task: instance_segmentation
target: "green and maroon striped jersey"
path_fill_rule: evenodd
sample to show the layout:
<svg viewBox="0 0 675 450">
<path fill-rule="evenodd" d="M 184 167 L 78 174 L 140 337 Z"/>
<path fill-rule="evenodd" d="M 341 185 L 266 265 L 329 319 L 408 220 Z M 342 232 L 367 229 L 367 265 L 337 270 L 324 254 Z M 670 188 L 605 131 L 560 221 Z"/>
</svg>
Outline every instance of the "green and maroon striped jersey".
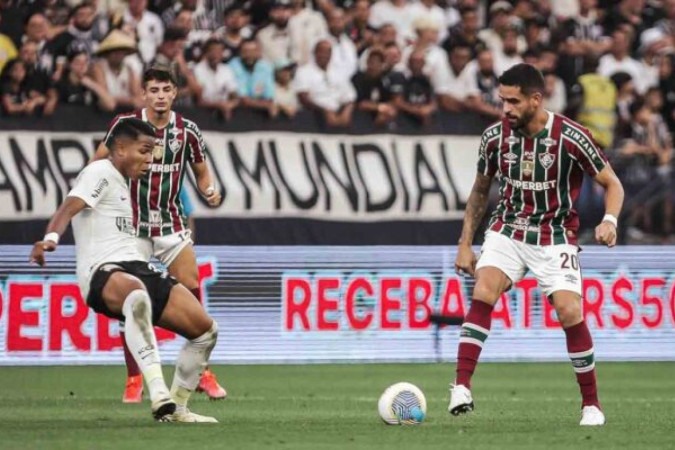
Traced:
<svg viewBox="0 0 675 450">
<path fill-rule="evenodd" d="M 489 230 L 498 232 L 518 241 L 536 245 L 576 244 L 579 225 L 578 215 L 574 206 L 582 185 L 584 171 L 594 178 L 608 163 L 606 157 L 597 145 L 587 129 L 566 117 L 549 112 L 549 119 L 544 129 L 533 137 L 528 137 L 516 130 L 512 130 L 506 118 L 490 126 L 482 134 L 479 153 L 478 171 L 484 175 L 498 177 L 500 188 L 500 202 L 490 218 Z"/>
<path fill-rule="evenodd" d="M 169 123 L 164 129 L 156 129 L 155 146 L 153 152 L 153 162 L 147 176 L 137 180 L 128 180 L 133 211 L 133 220 L 138 237 L 152 237 L 168 235 L 185 230 L 187 226 L 179 194 L 181 189 L 187 163 L 199 163 L 205 161 L 205 145 L 200 131 L 195 123 L 186 119 L 180 114 L 172 111 Z M 121 119 L 133 117 L 148 121 L 146 110 L 142 109 L 126 114 L 120 114 L 113 119 L 104 140 L 105 144 L 110 148 L 111 133 Z"/>
</svg>

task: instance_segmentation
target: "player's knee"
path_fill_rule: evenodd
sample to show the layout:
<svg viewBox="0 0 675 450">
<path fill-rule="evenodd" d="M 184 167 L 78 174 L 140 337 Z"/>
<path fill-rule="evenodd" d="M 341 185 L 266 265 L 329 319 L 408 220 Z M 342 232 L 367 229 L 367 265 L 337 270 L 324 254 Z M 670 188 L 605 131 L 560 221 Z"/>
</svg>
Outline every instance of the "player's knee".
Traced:
<svg viewBox="0 0 675 450">
<path fill-rule="evenodd" d="M 197 338 L 191 340 L 191 343 L 194 345 L 205 348 L 213 348 L 217 342 L 218 334 L 218 326 L 216 322 L 212 321 L 211 327 L 205 332 Z"/>
<path fill-rule="evenodd" d="M 152 305 L 148 293 L 143 289 L 137 289 L 129 293 L 124 302 L 122 310 L 125 318 L 134 320 L 139 323 L 145 323 L 152 318 Z"/>
<path fill-rule="evenodd" d="M 497 300 L 501 294 L 499 288 L 484 282 L 478 282 L 475 286 L 473 292 L 473 298 L 480 300 L 489 304 L 494 304 Z"/>
<path fill-rule="evenodd" d="M 578 323 L 582 320 L 582 314 L 580 305 L 575 302 L 568 302 L 564 304 L 557 307 L 557 311 L 558 319 L 563 327 L 567 327 L 572 326 Z"/>
</svg>

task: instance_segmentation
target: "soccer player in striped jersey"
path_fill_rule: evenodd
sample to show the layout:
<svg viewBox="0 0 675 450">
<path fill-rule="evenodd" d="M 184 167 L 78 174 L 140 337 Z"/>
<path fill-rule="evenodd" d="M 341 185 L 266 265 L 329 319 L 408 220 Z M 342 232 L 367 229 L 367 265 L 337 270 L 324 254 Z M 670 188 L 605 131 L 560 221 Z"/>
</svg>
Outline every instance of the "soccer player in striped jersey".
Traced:
<svg viewBox="0 0 675 450">
<path fill-rule="evenodd" d="M 116 126 L 125 118 L 135 117 L 151 124 L 156 131 L 152 165 L 147 176 L 129 183 L 130 193 L 133 209 L 133 220 L 141 253 L 149 261 L 153 256 L 166 266 L 170 274 L 186 287 L 201 301 L 198 269 L 190 230 L 187 225 L 180 196 L 187 165 L 192 168 L 199 190 L 211 207 L 220 205 L 221 196 L 216 188 L 205 160 L 205 145 L 200 131 L 196 124 L 171 109 L 177 94 L 176 81 L 170 69 L 162 66 L 154 66 L 145 71 L 142 86 L 146 108 L 126 114 L 120 114 L 112 121 L 104 140 L 98 147 L 94 160 L 107 158 Z M 123 400 L 128 403 L 141 402 L 143 389 L 142 374 L 125 344 L 124 349 L 128 375 Z M 197 390 L 205 392 L 211 399 L 223 399 L 228 394 L 219 384 L 214 374 L 206 367 Z"/>
<path fill-rule="evenodd" d="M 579 194 L 584 173 L 589 174 L 605 191 L 605 216 L 595 230 L 597 243 L 611 247 L 616 243 L 616 229 L 624 198 L 623 188 L 603 153 L 587 129 L 566 117 L 546 111 L 543 107 L 544 79 L 540 71 L 528 64 L 517 64 L 499 78 L 499 94 L 503 104 L 503 118 L 486 129 L 481 138 L 477 174 L 467 204 L 455 265 L 456 270 L 476 277 L 471 306 L 465 318 L 460 335 L 455 382 L 451 388 L 450 413 L 456 415 L 473 410 L 471 380 L 483 345 L 489 334 L 493 307 L 503 293 L 522 278 L 528 270 L 532 272 L 543 292 L 554 307 L 566 336 L 567 346 L 582 396 L 582 425 L 597 426 L 606 422 L 598 399 L 592 338 L 582 316 L 581 290 L 582 286 L 577 241 L 579 222 L 574 203 Z M 477 260 L 471 248 L 475 233 L 486 211 L 490 186 L 494 176 L 499 179 L 500 201 L 490 220 L 480 256 Z"/>
</svg>

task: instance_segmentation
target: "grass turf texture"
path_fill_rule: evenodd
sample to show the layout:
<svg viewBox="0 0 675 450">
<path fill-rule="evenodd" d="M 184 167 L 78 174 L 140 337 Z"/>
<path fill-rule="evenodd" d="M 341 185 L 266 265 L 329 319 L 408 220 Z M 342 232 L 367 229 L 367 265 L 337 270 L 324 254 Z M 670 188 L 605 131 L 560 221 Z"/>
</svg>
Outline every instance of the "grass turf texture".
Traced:
<svg viewBox="0 0 675 450">
<path fill-rule="evenodd" d="M 187 449 L 225 448 L 234 449 L 359 449 L 402 448 L 408 449 L 557 448 L 673 448 L 672 430 L 675 413 L 675 363 L 599 363 L 600 393 L 608 423 L 604 428 L 591 429 L 578 427 L 580 399 L 570 364 L 481 364 L 474 380 L 474 399 L 477 409 L 471 416 L 456 418 L 447 414 L 448 384 L 455 367 L 449 364 L 267 366 L 215 366 L 214 370 L 227 387 L 230 397 L 222 402 L 208 402 L 202 394 L 197 394 L 191 406 L 195 412 L 217 416 L 219 425 L 159 424 L 152 421 L 148 401 L 140 405 L 125 405 L 120 402 L 125 373 L 123 367 L 0 367 L 0 448 L 5 449 Z M 377 399 L 386 386 L 399 381 L 411 381 L 425 392 L 428 403 L 427 419 L 422 425 L 405 427 L 383 425 L 377 414 Z"/>
</svg>

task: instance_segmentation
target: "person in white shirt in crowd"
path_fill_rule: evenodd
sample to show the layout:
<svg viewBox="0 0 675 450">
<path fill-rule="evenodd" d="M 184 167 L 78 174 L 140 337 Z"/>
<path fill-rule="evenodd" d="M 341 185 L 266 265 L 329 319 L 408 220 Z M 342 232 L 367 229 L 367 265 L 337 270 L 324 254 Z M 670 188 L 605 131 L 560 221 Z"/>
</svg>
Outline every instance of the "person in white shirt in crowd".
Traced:
<svg viewBox="0 0 675 450">
<path fill-rule="evenodd" d="M 510 68 L 517 64 L 522 63 L 522 58 L 519 52 L 517 43 L 520 36 L 517 28 L 513 27 L 509 27 L 504 32 L 502 36 L 502 50 L 493 52 L 495 63 L 495 71 L 498 76 Z"/>
<path fill-rule="evenodd" d="M 237 81 L 234 74 L 230 67 L 222 62 L 225 49 L 224 43 L 216 38 L 210 38 L 203 45 L 203 56 L 201 61 L 195 66 L 193 71 L 196 79 L 202 88 L 201 95 L 197 102 L 198 106 L 217 111 L 227 122 L 231 119 L 234 109 L 239 105 Z"/>
<path fill-rule="evenodd" d="M 362 71 L 366 70 L 368 54 L 372 48 L 386 48 L 392 44 L 396 45 L 399 49 L 401 48 L 396 30 L 393 24 L 383 24 L 376 32 L 372 46 L 368 47 L 359 55 L 358 69 Z M 405 63 L 401 63 L 400 67 L 401 70 L 405 70 Z"/>
<path fill-rule="evenodd" d="M 291 6 L 292 16 L 289 20 L 288 26 L 292 41 L 290 59 L 300 65 L 308 63 L 312 59 L 313 43 L 328 35 L 328 29 L 326 21 L 322 13 L 307 6 L 305 0 L 291 0 Z"/>
<path fill-rule="evenodd" d="M 156 54 L 158 46 L 163 42 L 164 30 L 164 26 L 159 16 L 147 10 L 147 6 L 148 0 L 128 0 L 128 6 L 123 10 L 122 17 L 122 30 L 132 33 L 137 36 L 139 53 L 143 62 L 147 64 L 153 60 Z"/>
<path fill-rule="evenodd" d="M 411 6 L 407 0 L 379 0 L 371 6 L 369 22 L 373 28 L 377 29 L 386 24 L 391 24 L 395 27 L 399 41 L 399 44 L 404 45 L 411 43 L 415 40 L 415 34 L 412 25 L 414 18 L 412 14 Z"/>
<path fill-rule="evenodd" d="M 261 48 L 263 60 L 264 59 L 272 63 L 290 58 L 291 52 L 291 36 L 288 26 L 291 15 L 291 7 L 290 0 L 275 0 L 269 13 L 270 24 L 259 30 L 256 36 Z"/>
<path fill-rule="evenodd" d="M 640 62 L 644 67 L 642 84 L 645 88 L 645 93 L 649 88 L 658 86 L 660 81 L 659 70 L 660 72 L 661 59 L 671 54 L 675 51 L 675 34 L 669 39 L 664 39 L 660 30 L 652 28 L 644 31 L 640 37 L 640 42 L 639 53 L 641 56 Z"/>
<path fill-rule="evenodd" d="M 472 72 L 466 97 L 465 106 L 470 110 L 492 119 L 496 120 L 500 118 L 502 114 L 501 109 L 501 103 L 498 91 L 498 77 L 495 72 L 492 52 L 488 49 L 484 49 L 479 52 L 477 58 L 475 68 Z"/>
<path fill-rule="evenodd" d="M 326 39 L 316 42 L 314 52 L 314 61 L 299 67 L 294 82 L 299 100 L 303 107 L 320 113 L 328 126 L 335 127 L 346 127 L 350 125 L 356 97 L 356 92 L 349 80 L 345 80 L 339 75 L 329 70 L 332 51 L 332 44 Z"/>
<path fill-rule="evenodd" d="M 545 81 L 544 100 L 544 108 L 549 111 L 560 114 L 564 113 L 567 106 L 567 95 L 564 83 L 554 72 L 543 72 Z"/>
<path fill-rule="evenodd" d="M 468 44 L 460 43 L 453 47 L 449 55 L 450 69 L 447 77 L 443 85 L 436 92 L 440 106 L 445 110 L 454 112 L 458 112 L 464 109 L 464 104 L 471 82 L 470 78 L 475 72 L 475 68 L 476 62 L 471 60 L 472 49 Z"/>
<path fill-rule="evenodd" d="M 275 65 L 275 86 L 274 101 L 281 113 L 290 118 L 294 117 L 299 108 L 298 96 L 293 81 L 294 73 L 297 66 L 295 62 L 288 60 L 278 61 Z"/>
<path fill-rule="evenodd" d="M 418 17 L 413 24 L 417 35 L 417 39 L 414 44 L 409 46 L 403 50 L 403 61 L 407 62 L 410 54 L 415 51 L 422 51 L 425 55 L 425 62 L 424 72 L 429 78 L 435 93 L 444 90 L 450 75 L 450 71 L 447 53 L 437 44 L 438 27 L 435 21 L 428 17 Z"/>
<path fill-rule="evenodd" d="M 92 78 L 99 84 L 114 98 L 116 107 L 130 109 L 140 108 L 143 104 L 141 84 L 139 78 L 125 61 L 127 56 L 137 52 L 135 39 L 121 30 L 112 30 L 110 34 L 102 41 L 96 53 L 98 59 L 92 66 Z"/>
<path fill-rule="evenodd" d="M 439 29 L 438 40 L 439 43 L 443 41 L 447 36 L 448 31 L 445 18 L 445 13 L 441 7 L 437 5 L 437 0 L 418 0 L 418 1 L 411 3 L 409 7 L 413 22 L 419 17 L 428 17 L 436 23 Z"/>
<path fill-rule="evenodd" d="M 358 59 L 355 45 L 345 33 L 346 23 L 346 17 L 344 11 L 339 8 L 335 8 L 329 12 L 327 17 L 329 34 L 326 38 L 332 45 L 331 70 L 348 80 L 357 72 L 358 66 Z"/>
<path fill-rule="evenodd" d="M 644 76 L 646 68 L 641 63 L 630 56 L 630 50 L 633 32 L 622 27 L 615 30 L 612 34 L 613 42 L 609 53 L 602 56 L 599 61 L 598 73 L 607 77 L 619 72 L 626 72 L 634 79 L 638 94 L 643 94 L 650 86 Z"/>
<path fill-rule="evenodd" d="M 503 36 L 506 31 L 514 25 L 513 6 L 508 2 L 504 0 L 499 0 L 491 5 L 489 12 L 491 18 L 489 28 L 482 29 L 477 35 L 495 55 L 503 52 Z M 524 37 L 520 36 L 517 39 L 517 53 L 523 53 L 527 48 Z"/>
</svg>

